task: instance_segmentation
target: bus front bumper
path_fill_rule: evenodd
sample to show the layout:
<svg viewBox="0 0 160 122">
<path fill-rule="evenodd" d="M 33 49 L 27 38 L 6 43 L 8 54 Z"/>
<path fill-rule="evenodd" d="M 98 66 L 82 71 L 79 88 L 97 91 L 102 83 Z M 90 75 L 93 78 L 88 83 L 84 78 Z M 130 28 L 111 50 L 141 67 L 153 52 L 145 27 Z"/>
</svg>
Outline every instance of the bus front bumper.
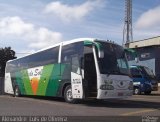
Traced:
<svg viewBox="0 0 160 122">
<path fill-rule="evenodd" d="M 113 99 L 111 98 L 116 99 L 117 97 L 117 99 L 121 98 L 125 98 L 129 97 L 133 95 L 133 90 L 103 90 L 99 89 L 98 92 L 97 99 L 111 99 L 109 98 Z"/>
</svg>

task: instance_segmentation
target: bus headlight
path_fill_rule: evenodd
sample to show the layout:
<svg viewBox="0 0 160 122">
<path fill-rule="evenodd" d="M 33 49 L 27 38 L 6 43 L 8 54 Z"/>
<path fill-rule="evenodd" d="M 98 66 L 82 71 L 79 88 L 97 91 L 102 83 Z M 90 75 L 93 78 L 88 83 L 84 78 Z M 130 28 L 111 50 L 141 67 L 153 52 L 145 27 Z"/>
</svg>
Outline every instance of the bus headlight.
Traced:
<svg viewBox="0 0 160 122">
<path fill-rule="evenodd" d="M 100 86 L 100 89 L 103 90 L 114 90 L 114 87 L 111 85 L 104 84 Z"/>
</svg>

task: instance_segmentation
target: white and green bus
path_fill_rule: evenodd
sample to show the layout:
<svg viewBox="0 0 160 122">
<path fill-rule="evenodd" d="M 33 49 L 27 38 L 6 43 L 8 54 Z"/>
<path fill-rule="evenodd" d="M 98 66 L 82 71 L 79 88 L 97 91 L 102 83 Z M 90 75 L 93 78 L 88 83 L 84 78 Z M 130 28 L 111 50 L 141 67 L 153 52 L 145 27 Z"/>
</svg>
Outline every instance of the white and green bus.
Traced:
<svg viewBox="0 0 160 122">
<path fill-rule="evenodd" d="M 57 97 L 64 97 L 65 101 L 71 103 L 77 102 L 77 100 L 82 99 L 94 98 L 99 99 L 118 98 L 122 98 L 127 97 L 132 95 L 133 91 L 133 85 L 132 81 L 129 76 L 129 69 L 128 64 L 126 59 L 125 50 L 120 46 L 109 41 L 104 41 L 96 39 L 90 38 L 81 38 L 78 39 L 62 42 L 46 49 L 41 50 L 33 54 L 20 58 L 12 60 L 7 62 L 6 66 L 5 75 L 5 93 L 12 94 L 15 96 L 26 95 L 50 96 Z"/>
</svg>

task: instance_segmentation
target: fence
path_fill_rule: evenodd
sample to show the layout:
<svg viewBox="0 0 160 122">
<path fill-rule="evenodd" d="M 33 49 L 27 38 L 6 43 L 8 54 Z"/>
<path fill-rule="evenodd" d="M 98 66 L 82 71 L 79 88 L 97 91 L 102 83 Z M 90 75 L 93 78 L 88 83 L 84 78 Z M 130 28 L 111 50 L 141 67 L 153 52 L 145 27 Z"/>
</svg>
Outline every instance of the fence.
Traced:
<svg viewBox="0 0 160 122">
<path fill-rule="evenodd" d="M 2 77 L 0 77 L 0 95 L 4 94 L 4 78 Z"/>
</svg>

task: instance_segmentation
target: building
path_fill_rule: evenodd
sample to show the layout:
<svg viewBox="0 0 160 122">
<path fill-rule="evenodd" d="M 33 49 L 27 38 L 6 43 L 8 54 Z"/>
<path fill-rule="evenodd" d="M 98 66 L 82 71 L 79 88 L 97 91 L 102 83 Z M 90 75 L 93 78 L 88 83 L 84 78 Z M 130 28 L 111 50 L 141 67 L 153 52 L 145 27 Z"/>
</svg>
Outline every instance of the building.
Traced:
<svg viewBox="0 0 160 122">
<path fill-rule="evenodd" d="M 129 60 L 129 64 L 132 65 L 139 65 L 146 66 L 153 70 L 153 71 L 155 74 L 157 79 L 160 81 L 160 36 L 156 36 L 158 37 L 155 37 L 147 39 L 131 42 L 128 44 L 128 47 L 136 50 L 138 58 L 139 61 L 137 63 L 134 59 L 133 56 L 129 55 L 128 60 Z"/>
</svg>

